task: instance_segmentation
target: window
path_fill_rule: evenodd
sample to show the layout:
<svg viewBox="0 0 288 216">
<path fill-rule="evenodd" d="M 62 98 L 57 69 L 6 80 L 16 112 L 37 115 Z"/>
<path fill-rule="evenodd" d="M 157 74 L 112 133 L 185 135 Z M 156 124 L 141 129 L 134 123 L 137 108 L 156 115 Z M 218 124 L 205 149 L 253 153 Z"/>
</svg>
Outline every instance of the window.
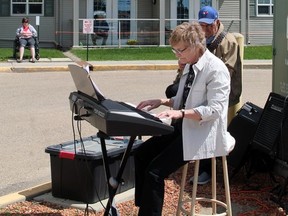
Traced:
<svg viewBox="0 0 288 216">
<path fill-rule="evenodd" d="M 11 10 L 11 15 L 43 15 L 43 10 L 44 0 L 12 0 L 11 2 L 11 6 L 12 12 Z"/>
<path fill-rule="evenodd" d="M 212 6 L 212 0 L 201 0 L 200 3 L 200 9 L 205 6 Z"/>
<path fill-rule="evenodd" d="M 118 18 L 123 19 L 130 19 L 131 17 L 131 0 L 121 0 L 119 1 L 118 2 Z M 129 20 L 122 20 L 120 24 L 120 29 L 123 34 L 121 36 L 122 39 L 129 39 L 130 37 L 131 29 L 130 31 L 131 23 Z"/>
<path fill-rule="evenodd" d="M 257 0 L 257 5 L 256 10 L 257 16 L 273 16 L 273 10 L 274 0 Z"/>
<path fill-rule="evenodd" d="M 10 16 L 10 0 L 0 0 L 0 16 Z"/>
<path fill-rule="evenodd" d="M 96 11 L 102 11 L 106 12 L 106 0 L 94 0 L 94 14 L 95 12 Z"/>
<path fill-rule="evenodd" d="M 177 22 L 178 25 L 184 22 L 188 22 L 189 16 L 189 0 L 178 0 L 177 3 L 177 19 L 181 19 Z"/>
</svg>

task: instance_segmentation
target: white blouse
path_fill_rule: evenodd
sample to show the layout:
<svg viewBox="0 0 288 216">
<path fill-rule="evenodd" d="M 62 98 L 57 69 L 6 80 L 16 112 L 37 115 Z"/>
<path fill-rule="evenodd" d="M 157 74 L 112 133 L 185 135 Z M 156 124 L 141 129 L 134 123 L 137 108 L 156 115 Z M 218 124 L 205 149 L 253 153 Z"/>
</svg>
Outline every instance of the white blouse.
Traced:
<svg viewBox="0 0 288 216">
<path fill-rule="evenodd" d="M 230 75 L 228 69 L 222 61 L 208 50 L 206 50 L 197 63 L 193 65 L 193 67 L 195 74 L 195 78 L 188 95 L 185 109 L 195 109 L 201 116 L 201 121 L 185 118 L 183 120 L 183 148 L 184 160 L 194 160 L 222 156 L 227 155 L 234 147 L 235 143 L 234 139 L 227 130 L 227 122 L 228 104 L 230 89 Z M 173 99 L 173 109 L 179 110 L 182 98 L 183 91 L 188 72 L 189 72 L 189 65 L 186 65 L 179 83 L 179 88 L 177 94 Z"/>
</svg>

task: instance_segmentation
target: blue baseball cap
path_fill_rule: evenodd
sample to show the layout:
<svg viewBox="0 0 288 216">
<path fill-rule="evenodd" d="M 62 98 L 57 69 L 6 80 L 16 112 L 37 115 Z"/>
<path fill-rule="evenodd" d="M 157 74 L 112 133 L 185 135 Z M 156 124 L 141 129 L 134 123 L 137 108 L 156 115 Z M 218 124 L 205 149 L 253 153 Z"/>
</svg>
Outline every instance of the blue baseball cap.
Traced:
<svg viewBox="0 0 288 216">
<path fill-rule="evenodd" d="M 217 10 L 210 6 L 206 6 L 202 7 L 198 14 L 198 22 L 202 22 L 207 24 L 211 24 L 217 19 L 218 19 L 219 16 Z"/>
</svg>

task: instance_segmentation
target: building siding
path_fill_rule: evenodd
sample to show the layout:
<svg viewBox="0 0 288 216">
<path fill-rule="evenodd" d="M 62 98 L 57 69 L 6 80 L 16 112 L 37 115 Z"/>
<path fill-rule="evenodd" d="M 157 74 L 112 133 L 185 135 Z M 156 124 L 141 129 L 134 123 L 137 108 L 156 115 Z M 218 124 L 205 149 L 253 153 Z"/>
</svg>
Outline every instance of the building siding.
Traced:
<svg viewBox="0 0 288 216">
<path fill-rule="evenodd" d="M 266 16 L 258 17 L 256 15 L 256 0 L 250 0 L 249 3 L 249 18 L 247 21 L 248 30 L 247 35 L 247 39 L 246 44 L 255 45 L 272 45 L 273 35 L 273 17 Z"/>
<path fill-rule="evenodd" d="M 224 26 L 226 31 L 233 32 L 238 32 L 239 34 L 240 24 L 240 3 L 238 0 L 224 1 L 222 0 L 219 4 L 219 9 L 218 7 L 219 13 L 219 17 Z"/>
<path fill-rule="evenodd" d="M 34 27 L 38 32 L 41 47 L 51 47 L 55 46 L 55 18 L 53 17 L 40 17 L 40 25 L 36 27 L 36 18 L 34 17 L 28 17 L 30 21 L 30 24 L 34 26 Z M 0 47 L 6 48 L 13 47 L 13 42 L 15 38 L 17 28 L 21 26 L 21 23 L 22 17 L 1 17 L 0 22 L 0 26 L 5 26 L 5 30 L 1 31 L 0 42 Z"/>
<path fill-rule="evenodd" d="M 254 18 L 255 19 L 250 19 L 250 26 L 249 37 L 249 41 L 251 45 L 272 45 L 273 35 L 273 21 L 272 19 Z"/>
<path fill-rule="evenodd" d="M 59 9 L 60 7 L 59 15 L 60 19 L 59 20 L 61 24 L 59 27 L 59 30 L 57 31 L 59 35 L 58 43 L 63 47 L 71 47 L 73 44 L 73 1 L 69 0 L 59 0 Z"/>
</svg>

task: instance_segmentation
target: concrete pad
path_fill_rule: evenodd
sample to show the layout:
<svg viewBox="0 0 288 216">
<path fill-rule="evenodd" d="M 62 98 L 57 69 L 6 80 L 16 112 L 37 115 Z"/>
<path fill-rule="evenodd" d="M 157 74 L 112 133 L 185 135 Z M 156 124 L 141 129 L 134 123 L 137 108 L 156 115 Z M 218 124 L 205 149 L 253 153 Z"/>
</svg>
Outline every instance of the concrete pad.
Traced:
<svg viewBox="0 0 288 216">
<path fill-rule="evenodd" d="M 73 62 L 71 59 L 67 58 L 51 58 L 50 60 L 53 62 Z"/>
<path fill-rule="evenodd" d="M 71 207 L 85 210 L 87 204 L 82 202 L 74 201 L 72 200 L 59 198 L 53 197 L 51 192 L 49 192 L 33 198 L 35 199 L 33 200 L 40 201 L 44 201 L 62 206 L 67 207 Z M 116 204 L 119 203 L 131 200 L 135 199 L 134 198 L 134 189 L 135 188 L 131 189 L 116 195 L 114 199 L 114 200 Z M 108 199 L 106 199 L 99 202 L 88 205 L 91 207 L 96 211 L 101 211 L 104 209 L 103 206 L 107 207 L 106 206 Z"/>
<path fill-rule="evenodd" d="M 51 59 L 47 58 L 41 58 L 36 62 L 40 63 L 38 62 L 52 62 Z"/>
</svg>

